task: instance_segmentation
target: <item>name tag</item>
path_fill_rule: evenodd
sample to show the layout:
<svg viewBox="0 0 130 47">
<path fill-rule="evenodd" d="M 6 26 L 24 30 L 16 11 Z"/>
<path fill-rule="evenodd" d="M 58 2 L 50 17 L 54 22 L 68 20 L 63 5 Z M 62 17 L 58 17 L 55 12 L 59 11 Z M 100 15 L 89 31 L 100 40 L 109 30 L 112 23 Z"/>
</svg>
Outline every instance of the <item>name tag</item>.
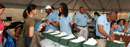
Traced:
<svg viewBox="0 0 130 47">
<path fill-rule="evenodd" d="M 109 23 L 105 24 L 108 25 L 108 24 Z"/>
<path fill-rule="evenodd" d="M 84 16 L 85 18 L 87 17 L 85 16 Z"/>
<path fill-rule="evenodd" d="M 60 17 L 59 20 L 61 19 Z"/>
</svg>

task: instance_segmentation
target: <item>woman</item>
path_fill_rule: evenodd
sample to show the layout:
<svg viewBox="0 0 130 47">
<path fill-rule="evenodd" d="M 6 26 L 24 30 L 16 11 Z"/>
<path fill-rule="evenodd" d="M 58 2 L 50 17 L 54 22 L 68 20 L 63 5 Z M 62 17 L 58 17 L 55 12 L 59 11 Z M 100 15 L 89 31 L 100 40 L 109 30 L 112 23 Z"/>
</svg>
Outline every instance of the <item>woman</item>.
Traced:
<svg viewBox="0 0 130 47">
<path fill-rule="evenodd" d="M 9 22 L 2 22 L 1 18 L 0 21 L 0 33 L 1 31 L 0 36 L 0 47 L 2 47 L 2 38 L 4 27 L 4 26 L 8 26 L 12 24 L 8 23 Z M 0 5 L 0 15 L 2 15 L 5 9 L 5 6 L 1 4 Z"/>
<path fill-rule="evenodd" d="M 98 12 L 96 12 L 95 11 L 94 16 L 95 24 L 97 20 L 100 15 Z"/>
<path fill-rule="evenodd" d="M 25 12 L 24 14 L 26 18 L 24 25 L 25 33 L 26 33 L 25 40 L 26 47 L 29 47 L 30 45 L 31 39 L 33 36 L 35 24 L 36 24 L 33 18 L 35 15 L 37 11 L 36 8 L 37 6 L 33 4 L 29 4 L 27 7 L 26 12 L 25 10 L 26 14 Z"/>
<path fill-rule="evenodd" d="M 72 17 L 69 13 L 68 11 L 68 7 L 67 4 L 63 3 L 61 3 L 59 7 L 59 14 L 58 21 L 60 28 L 61 33 L 62 32 L 66 32 L 68 34 L 66 35 L 71 35 L 72 34 L 71 29 L 71 27 L 74 22 L 72 19 Z"/>
</svg>

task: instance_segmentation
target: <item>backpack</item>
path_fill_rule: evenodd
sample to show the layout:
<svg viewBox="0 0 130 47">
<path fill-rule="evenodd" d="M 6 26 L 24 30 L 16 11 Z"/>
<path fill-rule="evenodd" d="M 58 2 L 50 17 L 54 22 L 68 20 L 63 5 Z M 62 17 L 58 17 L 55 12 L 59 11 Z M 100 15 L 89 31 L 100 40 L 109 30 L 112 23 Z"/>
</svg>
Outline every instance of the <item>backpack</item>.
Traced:
<svg viewBox="0 0 130 47">
<path fill-rule="evenodd" d="M 26 47 L 25 40 L 25 35 L 24 26 L 22 30 L 21 29 L 21 34 L 19 35 L 18 44 L 19 47 Z"/>
<path fill-rule="evenodd" d="M 15 47 L 14 41 L 13 40 L 10 34 L 9 33 L 9 29 L 8 31 L 8 36 L 6 41 L 4 47 Z M 6 31 L 5 34 L 6 36 Z"/>
</svg>

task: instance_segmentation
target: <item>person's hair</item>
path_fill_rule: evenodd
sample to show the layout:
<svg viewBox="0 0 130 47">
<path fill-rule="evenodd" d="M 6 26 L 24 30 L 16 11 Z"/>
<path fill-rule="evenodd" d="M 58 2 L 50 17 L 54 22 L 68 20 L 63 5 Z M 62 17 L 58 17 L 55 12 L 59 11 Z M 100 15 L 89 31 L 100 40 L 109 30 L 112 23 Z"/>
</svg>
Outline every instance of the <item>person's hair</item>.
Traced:
<svg viewBox="0 0 130 47">
<path fill-rule="evenodd" d="M 124 20 L 123 19 L 119 19 L 117 22 L 118 25 L 122 20 L 124 24 Z"/>
<path fill-rule="evenodd" d="M 115 12 L 118 14 L 118 12 L 116 10 Z"/>
<path fill-rule="evenodd" d="M 27 7 L 26 11 L 29 13 L 33 10 L 35 10 L 37 6 L 33 4 L 29 4 Z"/>
<path fill-rule="evenodd" d="M 4 5 L 0 3 L 0 9 L 5 8 L 5 6 Z"/>
<path fill-rule="evenodd" d="M 118 12 L 116 11 L 111 11 L 108 15 L 111 17 L 117 16 Z"/>
<path fill-rule="evenodd" d="M 118 23 L 116 21 L 112 21 L 111 24 L 111 28 L 112 26 L 113 25 L 115 24 L 113 23 Z"/>
<path fill-rule="evenodd" d="M 26 19 L 27 17 L 27 13 L 25 9 L 23 13 L 23 18 Z"/>
<path fill-rule="evenodd" d="M 80 10 L 80 9 L 85 7 L 82 6 L 78 9 Z"/>
<path fill-rule="evenodd" d="M 101 15 L 97 12 L 94 13 L 94 14 L 99 16 Z"/>
<path fill-rule="evenodd" d="M 124 19 L 123 18 L 124 22 L 125 25 L 125 22 L 129 22 L 127 21 Z"/>
<path fill-rule="evenodd" d="M 25 9 L 23 13 L 23 17 L 26 19 L 28 16 L 27 12 L 28 13 L 30 14 L 31 11 L 36 9 L 37 6 L 33 4 L 29 4 L 26 9 Z"/>
<path fill-rule="evenodd" d="M 59 15 L 60 17 L 63 12 L 65 18 L 66 16 L 67 18 L 69 11 L 68 13 L 68 8 L 67 4 L 63 3 L 59 4 L 63 6 L 62 9 L 63 7 L 62 12 L 59 13 Z"/>
<path fill-rule="evenodd" d="M 52 6 L 50 7 L 54 10 L 56 9 Z"/>
</svg>

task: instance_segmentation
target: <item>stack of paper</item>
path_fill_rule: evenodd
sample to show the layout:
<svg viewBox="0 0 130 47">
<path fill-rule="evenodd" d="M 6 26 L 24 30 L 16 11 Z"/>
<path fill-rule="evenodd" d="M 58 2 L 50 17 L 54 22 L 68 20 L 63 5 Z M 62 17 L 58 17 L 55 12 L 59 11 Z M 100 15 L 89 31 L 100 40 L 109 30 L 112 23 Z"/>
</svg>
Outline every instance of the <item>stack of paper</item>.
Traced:
<svg viewBox="0 0 130 47">
<path fill-rule="evenodd" d="M 124 33 L 122 32 L 117 32 L 119 31 L 115 32 L 112 33 L 119 35 L 124 35 Z"/>
<path fill-rule="evenodd" d="M 89 40 L 84 43 L 84 44 L 91 45 L 96 45 L 97 43 L 97 41 L 93 38 L 89 38 L 91 39 L 87 39 Z"/>
<path fill-rule="evenodd" d="M 59 32 L 61 31 L 56 31 L 52 33 L 49 34 L 53 35 L 61 33 Z"/>
<path fill-rule="evenodd" d="M 130 36 L 130 34 L 127 34 L 127 36 Z"/>
<path fill-rule="evenodd" d="M 119 34 L 118 30 L 117 32 L 112 32 L 115 34 Z"/>
<path fill-rule="evenodd" d="M 51 29 L 48 29 L 50 30 L 43 32 L 45 33 L 49 33 L 55 31 Z"/>
<path fill-rule="evenodd" d="M 114 40 L 113 42 L 121 44 L 125 42 L 117 41 L 119 40 Z"/>
<path fill-rule="evenodd" d="M 72 34 L 66 37 L 62 37 L 62 39 L 71 39 L 76 37 Z"/>
<path fill-rule="evenodd" d="M 60 34 L 56 35 L 55 36 L 59 37 L 67 35 L 65 32 L 61 32 Z"/>
<path fill-rule="evenodd" d="M 79 43 L 80 42 L 85 41 L 85 38 L 81 36 L 79 37 L 78 38 L 78 39 L 71 40 L 71 42 Z"/>
</svg>

